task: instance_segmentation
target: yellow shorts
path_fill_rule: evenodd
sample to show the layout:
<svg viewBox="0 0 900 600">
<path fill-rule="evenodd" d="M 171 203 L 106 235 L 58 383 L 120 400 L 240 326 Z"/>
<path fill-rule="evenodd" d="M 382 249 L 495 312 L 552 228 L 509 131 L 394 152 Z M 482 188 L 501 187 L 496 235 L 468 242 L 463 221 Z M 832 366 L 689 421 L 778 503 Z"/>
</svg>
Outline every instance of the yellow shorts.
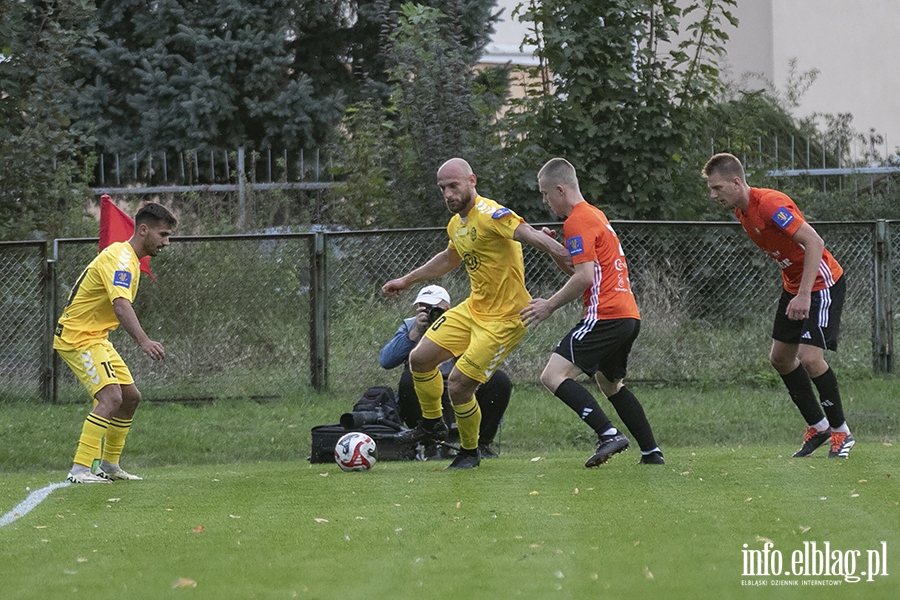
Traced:
<svg viewBox="0 0 900 600">
<path fill-rule="evenodd" d="M 458 358 L 456 368 L 469 378 L 482 383 L 487 382 L 510 352 L 515 349 L 526 333 L 526 328 L 518 317 L 501 321 L 483 321 L 474 319 L 465 302 L 444 313 L 426 332 L 426 337 Z"/>
<path fill-rule="evenodd" d="M 92 343 L 80 349 L 65 349 L 57 348 L 57 352 L 91 394 L 92 398 L 96 397 L 97 392 L 109 385 L 116 384 L 122 386 L 134 384 L 133 377 L 121 357 L 108 340 L 104 340 Z"/>
</svg>

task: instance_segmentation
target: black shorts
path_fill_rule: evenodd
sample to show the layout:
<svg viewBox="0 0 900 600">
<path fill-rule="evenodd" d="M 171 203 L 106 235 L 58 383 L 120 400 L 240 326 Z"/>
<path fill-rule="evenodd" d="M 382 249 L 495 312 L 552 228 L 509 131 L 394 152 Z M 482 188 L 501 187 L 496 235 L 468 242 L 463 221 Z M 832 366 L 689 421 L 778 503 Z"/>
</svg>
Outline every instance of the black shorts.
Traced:
<svg viewBox="0 0 900 600">
<path fill-rule="evenodd" d="M 772 339 L 789 344 L 804 344 L 835 351 L 837 348 L 840 323 L 846 288 L 843 276 L 829 288 L 812 293 L 808 319 L 802 320 L 791 320 L 786 315 L 787 305 L 795 296 L 784 290 L 781 295 L 773 324 Z"/>
<path fill-rule="evenodd" d="M 627 368 L 627 360 L 633 344 L 640 331 L 640 320 L 627 318 L 610 320 L 583 320 L 560 341 L 554 352 L 577 366 L 586 374 L 592 377 L 599 370 L 607 380 L 612 381 L 625 378 Z"/>
</svg>

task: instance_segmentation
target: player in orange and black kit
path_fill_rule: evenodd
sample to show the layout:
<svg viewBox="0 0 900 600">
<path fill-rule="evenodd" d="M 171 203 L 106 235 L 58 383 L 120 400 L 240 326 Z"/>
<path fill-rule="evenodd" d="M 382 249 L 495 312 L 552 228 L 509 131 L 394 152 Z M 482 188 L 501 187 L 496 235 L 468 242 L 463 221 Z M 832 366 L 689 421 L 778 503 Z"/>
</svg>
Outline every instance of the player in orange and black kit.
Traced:
<svg viewBox="0 0 900 600">
<path fill-rule="evenodd" d="M 478 449 L 481 412 L 474 395 L 478 386 L 488 381 L 502 362 L 522 339 L 526 331 L 519 317 L 519 312 L 531 298 L 524 285 L 524 261 L 520 242 L 524 242 L 550 254 L 561 269 L 571 268 L 565 248 L 554 239 L 551 230 L 537 231 L 511 210 L 478 194 L 475 187 L 477 179 L 469 164 L 461 158 L 452 158 L 438 169 L 437 180 L 448 209 L 453 215 L 446 229 L 450 240 L 447 247 L 424 264 L 406 275 L 385 283 L 381 290 L 388 295 L 396 295 L 415 283 L 436 278 L 452 270 L 464 261 L 470 279 L 471 293 L 465 301 L 447 311 L 430 326 L 408 358 L 414 386 L 424 417 L 408 435 L 408 442 L 441 441 L 448 432 L 442 418 L 441 398 L 444 384 L 438 366 L 451 358 L 458 358 L 446 381 L 458 428 L 461 450 L 448 468 L 455 469 L 479 466 L 481 457 Z"/>
<path fill-rule="evenodd" d="M 522 321 L 531 328 L 548 318 L 553 312 L 581 296 L 585 306 L 584 318 L 560 341 L 541 375 L 541 382 L 598 434 L 598 449 L 585 463 L 586 468 L 604 464 L 611 456 L 628 448 L 630 441 L 614 427 L 592 394 L 574 379 L 582 373 L 593 376 L 623 422 L 638 442 L 642 453 L 640 464 L 665 464 L 642 406 L 630 390 L 624 384 L 628 356 L 640 329 L 640 316 L 630 285 L 627 263 L 617 236 L 603 212 L 587 202 L 580 193 L 575 167 L 560 157 L 547 162 L 538 173 L 538 184 L 544 201 L 556 215 L 566 217 L 563 227 L 566 245 L 574 266 L 574 272 L 566 284 L 549 299 L 534 298 L 521 312 Z"/>
<path fill-rule="evenodd" d="M 136 410 L 141 397 L 128 368 L 108 339 L 108 333 L 121 325 L 152 360 L 162 360 L 166 354 L 160 342 L 151 340 L 143 330 L 132 307 L 140 279 L 140 258 L 154 256 L 169 243 L 169 236 L 177 221 L 166 208 L 158 204 L 150 203 L 142 207 L 135 216 L 135 231 L 129 241 L 111 244 L 100 252 L 84 270 L 71 291 L 55 331 L 54 348 L 93 397 L 94 406 L 84 422 L 73 464 L 67 479 L 70 483 L 106 483 L 117 480 L 141 480 L 120 468 L 119 459 Z"/>
<path fill-rule="evenodd" d="M 779 191 L 749 187 L 740 160 L 731 154 L 721 153 L 710 158 L 703 170 L 712 197 L 724 207 L 732 209 L 751 240 L 777 262 L 782 269 L 783 289 L 774 320 L 770 361 L 782 378 L 792 399 L 808 424 L 801 449 L 794 453 L 795 457 L 808 456 L 827 441 L 832 442 L 828 457 L 847 458 L 855 442 L 845 420 L 836 376 L 824 358 L 824 349 L 836 350 L 845 290 L 842 268 L 826 248 L 823 241 L 790 198 Z M 818 402 L 812 384 L 817 388 L 819 396 Z"/>
</svg>

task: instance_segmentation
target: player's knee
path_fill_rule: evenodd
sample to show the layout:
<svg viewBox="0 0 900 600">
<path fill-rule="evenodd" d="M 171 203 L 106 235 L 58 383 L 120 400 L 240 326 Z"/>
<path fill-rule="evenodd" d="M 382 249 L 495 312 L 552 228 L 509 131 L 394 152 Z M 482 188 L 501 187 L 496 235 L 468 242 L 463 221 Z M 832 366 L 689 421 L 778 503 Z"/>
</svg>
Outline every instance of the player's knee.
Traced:
<svg viewBox="0 0 900 600">
<path fill-rule="evenodd" d="M 623 382 L 621 379 L 610 382 L 611 381 L 602 381 L 598 379 L 597 383 L 603 394 L 608 398 L 615 396 L 624 386 Z"/>
<path fill-rule="evenodd" d="M 95 396 L 99 409 L 98 414 L 107 415 L 111 415 L 119 411 L 123 403 L 123 396 L 121 386 L 112 384 L 108 385 L 97 392 Z"/>
<path fill-rule="evenodd" d="M 828 370 L 829 366 L 823 357 L 815 356 L 806 356 L 800 355 L 800 363 L 809 376 L 814 378 L 819 376 Z"/>
<path fill-rule="evenodd" d="M 128 412 L 133 413 L 136 409 L 142 398 L 140 391 L 133 385 L 131 386 L 126 386 L 122 391 L 122 396 L 121 409 Z"/>
<path fill-rule="evenodd" d="M 797 356 L 786 356 L 771 350 L 769 357 L 770 363 L 778 373 L 785 374 L 792 372 L 797 366 Z"/>
<path fill-rule="evenodd" d="M 542 373 L 540 377 L 541 382 L 550 392 L 555 394 L 557 389 L 565 379 L 564 375 L 559 373 L 548 366 Z"/>
<path fill-rule="evenodd" d="M 479 384 L 480 383 L 460 374 L 454 378 L 454 374 L 459 372 L 453 372 L 447 381 L 447 390 L 452 404 L 464 404 L 472 399 Z"/>
<path fill-rule="evenodd" d="M 431 372 L 435 367 L 434 362 L 428 355 L 424 356 L 420 353 L 416 353 L 415 348 L 409 357 L 409 365 L 412 372 L 420 373 Z"/>
</svg>

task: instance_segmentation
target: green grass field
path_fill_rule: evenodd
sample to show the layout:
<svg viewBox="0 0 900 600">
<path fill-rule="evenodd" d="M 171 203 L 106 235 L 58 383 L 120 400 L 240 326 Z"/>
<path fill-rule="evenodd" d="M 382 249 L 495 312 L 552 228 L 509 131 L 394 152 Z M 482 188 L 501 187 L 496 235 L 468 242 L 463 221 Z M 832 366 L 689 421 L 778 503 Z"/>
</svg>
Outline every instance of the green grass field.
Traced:
<svg viewBox="0 0 900 600">
<path fill-rule="evenodd" d="M 368 473 L 343 473 L 334 465 L 308 464 L 309 428 L 336 419 L 356 398 L 300 396 L 266 404 L 228 402 L 201 406 L 142 406 L 122 463 L 146 481 L 58 488 L 30 513 L 0 528 L 0 578 L 3 598 L 350 598 L 818 598 L 897 598 L 900 574 L 900 452 L 896 443 L 896 379 L 851 381 L 843 385 L 849 421 L 859 442 L 848 460 L 792 459 L 803 426 L 781 388 L 690 389 L 632 386 L 645 405 L 667 458 L 665 466 L 639 466 L 636 450 L 616 456 L 606 465 L 589 471 L 581 465 L 593 448 L 581 424 L 561 403 L 536 387 L 518 386 L 503 429 L 501 456 L 472 471 L 444 472 L 447 462 L 380 462 Z M 11 404 L 0 410 L 0 517 L 33 491 L 63 480 L 86 406 L 42 406 Z M 819 552 L 827 542 L 836 575 L 818 575 L 803 555 L 814 541 Z M 780 556 L 782 575 L 748 576 L 746 560 L 764 551 L 773 570 Z M 861 574 L 881 557 L 874 576 Z"/>
</svg>

